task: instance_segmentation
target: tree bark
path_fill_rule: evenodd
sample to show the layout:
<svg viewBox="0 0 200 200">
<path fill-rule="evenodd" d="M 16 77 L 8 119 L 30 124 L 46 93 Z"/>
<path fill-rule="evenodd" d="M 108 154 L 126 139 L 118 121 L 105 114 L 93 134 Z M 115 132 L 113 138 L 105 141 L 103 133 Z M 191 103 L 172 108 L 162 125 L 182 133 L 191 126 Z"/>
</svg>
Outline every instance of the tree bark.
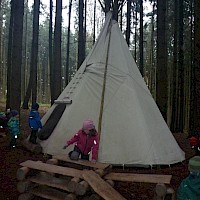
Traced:
<svg viewBox="0 0 200 200">
<path fill-rule="evenodd" d="M 156 92 L 156 98 L 157 104 L 165 121 L 167 121 L 167 110 L 168 92 L 168 87 L 167 68 L 167 54 L 166 35 L 166 0 L 161 1 L 157 0 L 157 65 Z"/>
<path fill-rule="evenodd" d="M 69 57 L 70 41 L 70 33 L 71 25 L 70 27 L 71 23 L 71 14 L 72 4 L 72 0 L 70 0 L 69 5 L 69 9 L 68 20 L 68 24 L 67 39 L 67 52 L 66 67 L 66 74 L 65 81 L 66 79 L 65 84 L 67 86 L 69 82 Z"/>
<path fill-rule="evenodd" d="M 141 75 L 143 76 L 144 74 L 144 70 L 143 72 L 144 65 L 143 61 L 144 57 L 144 54 L 143 47 L 144 49 L 143 44 L 143 0 L 140 0 L 140 63 L 139 67 Z"/>
<path fill-rule="evenodd" d="M 57 99 L 61 92 L 61 32 L 62 14 L 62 0 L 56 0 L 56 9 L 55 24 L 54 41 L 54 70 L 53 76 L 54 74 L 53 82 L 54 86 L 53 93 L 53 101 Z"/>
<path fill-rule="evenodd" d="M 13 1 L 15 0 L 11 0 L 11 7 L 10 16 L 9 33 L 8 45 L 7 58 L 7 92 L 6 103 L 6 107 L 7 109 L 10 108 L 10 90 L 11 74 L 11 68 L 12 62 L 11 64 L 12 57 L 12 53 L 11 55 L 12 50 L 12 46 L 13 40 L 12 41 L 13 32 L 13 21 L 14 9 L 14 5 Z"/>
<path fill-rule="evenodd" d="M 17 1 L 13 1 L 14 7 L 14 13 L 13 17 L 14 21 L 13 26 L 13 33 L 12 60 L 11 75 L 10 94 L 10 104 L 11 108 L 20 111 L 21 99 L 21 75 L 22 55 L 22 43 L 23 29 L 23 25 L 24 5 L 24 0 L 15 0 Z"/>
<path fill-rule="evenodd" d="M 79 69 L 81 65 L 84 60 L 85 56 L 85 47 L 84 42 L 85 44 L 84 37 L 84 31 L 83 24 L 84 18 L 83 20 L 84 16 L 83 18 L 84 3 L 83 0 L 79 0 L 79 22 L 78 27 L 79 25 L 78 38 L 78 58 L 77 69 Z"/>
</svg>

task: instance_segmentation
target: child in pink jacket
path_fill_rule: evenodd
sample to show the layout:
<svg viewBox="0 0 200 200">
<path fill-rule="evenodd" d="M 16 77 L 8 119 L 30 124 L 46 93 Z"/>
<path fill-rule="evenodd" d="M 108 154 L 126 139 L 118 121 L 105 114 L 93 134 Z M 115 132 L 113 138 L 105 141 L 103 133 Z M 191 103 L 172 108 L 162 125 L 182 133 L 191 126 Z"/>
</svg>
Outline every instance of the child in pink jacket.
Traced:
<svg viewBox="0 0 200 200">
<path fill-rule="evenodd" d="M 96 162 L 98 154 L 99 144 L 99 137 L 94 125 L 93 121 L 89 119 L 85 120 L 84 120 L 82 129 L 79 130 L 71 139 L 67 141 L 65 146 L 62 148 L 65 149 L 70 145 L 74 143 L 75 143 L 74 150 L 70 152 L 69 151 L 69 155 L 70 159 L 74 160 L 78 160 L 80 155 L 81 155 L 81 159 L 88 160 L 89 160 L 89 156 L 91 151 L 92 151 L 92 162 Z"/>
</svg>

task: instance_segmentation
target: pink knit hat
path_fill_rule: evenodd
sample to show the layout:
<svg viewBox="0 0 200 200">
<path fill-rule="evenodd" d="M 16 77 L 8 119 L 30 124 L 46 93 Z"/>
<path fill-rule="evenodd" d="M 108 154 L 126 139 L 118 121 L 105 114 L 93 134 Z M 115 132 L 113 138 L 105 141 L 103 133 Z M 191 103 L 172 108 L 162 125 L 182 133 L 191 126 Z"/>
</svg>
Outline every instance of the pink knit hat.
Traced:
<svg viewBox="0 0 200 200">
<path fill-rule="evenodd" d="M 83 129 L 86 130 L 90 130 L 95 128 L 93 121 L 90 119 L 86 119 L 88 120 L 84 120 L 83 125 Z"/>
</svg>

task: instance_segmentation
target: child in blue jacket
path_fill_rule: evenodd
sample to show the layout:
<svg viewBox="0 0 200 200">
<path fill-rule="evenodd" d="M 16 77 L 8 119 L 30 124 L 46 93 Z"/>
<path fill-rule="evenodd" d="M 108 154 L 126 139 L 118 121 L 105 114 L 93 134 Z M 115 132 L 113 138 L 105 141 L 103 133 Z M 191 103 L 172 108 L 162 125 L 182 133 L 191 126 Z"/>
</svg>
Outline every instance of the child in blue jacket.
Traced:
<svg viewBox="0 0 200 200">
<path fill-rule="evenodd" d="M 29 140 L 31 143 L 36 144 L 37 134 L 38 130 L 42 128 L 42 126 L 39 113 L 38 111 L 39 107 L 39 104 L 38 103 L 34 103 L 32 106 L 31 110 L 29 114 L 29 126 L 31 129 L 31 134 Z"/>
<path fill-rule="evenodd" d="M 16 144 L 19 133 L 20 135 L 19 120 L 19 114 L 17 110 L 11 110 L 10 114 L 10 118 L 8 122 L 9 131 L 11 135 L 10 147 L 11 149 L 16 147 Z"/>
</svg>

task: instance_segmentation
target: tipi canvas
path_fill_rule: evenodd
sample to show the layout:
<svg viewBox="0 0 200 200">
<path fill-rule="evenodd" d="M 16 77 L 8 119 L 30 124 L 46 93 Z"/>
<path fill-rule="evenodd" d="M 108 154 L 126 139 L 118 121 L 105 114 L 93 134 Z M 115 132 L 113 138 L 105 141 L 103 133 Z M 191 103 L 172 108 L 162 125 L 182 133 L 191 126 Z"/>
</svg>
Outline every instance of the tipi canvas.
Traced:
<svg viewBox="0 0 200 200">
<path fill-rule="evenodd" d="M 185 154 L 180 148 L 165 122 L 137 67 L 116 21 L 112 19 L 112 14 L 108 13 L 106 19 L 105 24 L 98 39 L 93 48 L 70 83 L 64 90 L 58 98 L 57 102 L 62 102 L 66 100 L 72 101 L 72 104 L 67 104 L 63 113 L 52 133 L 46 140 L 40 141 L 40 143 L 43 148 L 43 152 L 53 155 L 66 155 L 73 149 L 73 145 L 64 150 L 62 148 L 67 140 L 73 136 L 82 126 L 83 120 L 89 118 L 93 120 L 98 130 L 100 130 L 100 144 L 98 158 L 98 162 L 109 163 L 119 165 L 133 165 L 138 164 L 144 165 L 171 164 L 183 161 L 185 158 Z M 54 104 L 48 111 L 42 119 L 42 123 L 45 124 L 53 111 L 58 104 Z"/>
</svg>

